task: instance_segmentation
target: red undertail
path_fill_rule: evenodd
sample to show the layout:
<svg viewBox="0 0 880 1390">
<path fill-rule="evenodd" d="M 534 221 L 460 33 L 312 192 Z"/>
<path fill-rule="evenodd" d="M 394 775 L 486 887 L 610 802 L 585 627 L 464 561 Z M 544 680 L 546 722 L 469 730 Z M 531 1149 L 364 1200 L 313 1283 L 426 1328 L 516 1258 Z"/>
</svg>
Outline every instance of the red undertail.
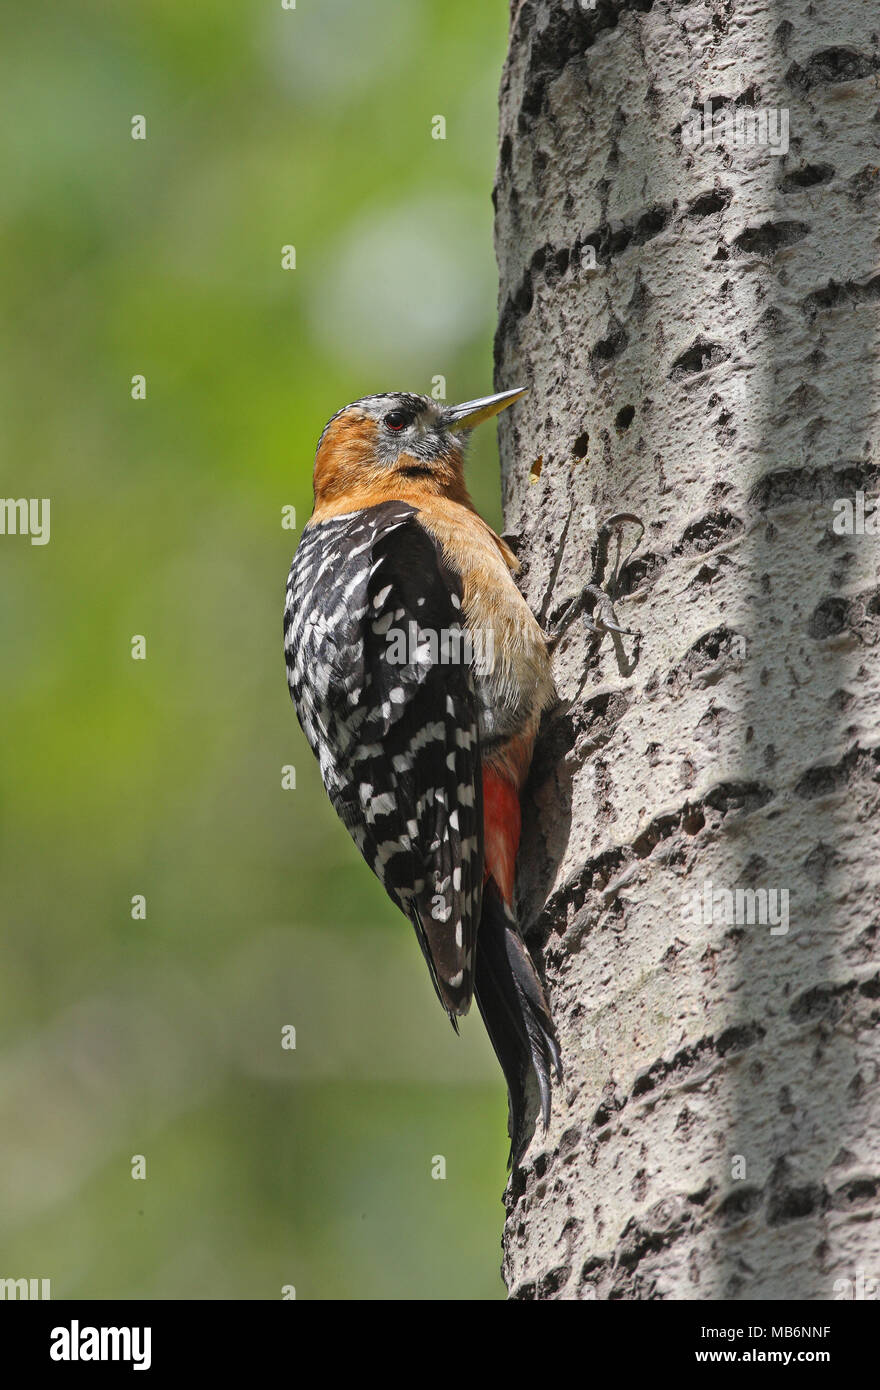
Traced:
<svg viewBox="0 0 880 1390">
<path fill-rule="evenodd" d="M 527 1144 L 528 1093 L 533 1084 L 537 1090 L 536 1105 L 546 1128 L 549 1122 L 551 1093 L 551 1068 L 561 1078 L 559 1047 L 547 999 L 527 947 L 521 938 L 513 909 L 516 858 L 521 834 L 521 809 L 517 783 L 488 766 L 483 773 L 484 833 L 484 888 L 482 912 L 478 933 L 475 981 L 476 1000 L 507 1081 L 512 1162 L 519 1162 Z"/>
</svg>

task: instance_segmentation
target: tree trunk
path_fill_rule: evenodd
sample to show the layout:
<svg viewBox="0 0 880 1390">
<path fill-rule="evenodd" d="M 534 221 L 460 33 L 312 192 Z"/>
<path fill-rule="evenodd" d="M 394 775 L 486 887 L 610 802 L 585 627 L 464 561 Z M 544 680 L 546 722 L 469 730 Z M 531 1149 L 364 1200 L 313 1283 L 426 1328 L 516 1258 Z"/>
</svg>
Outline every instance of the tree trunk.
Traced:
<svg viewBox="0 0 880 1390">
<path fill-rule="evenodd" d="M 859 0 L 823 6 L 754 0 L 597 0 L 515 0 L 502 92 L 496 235 L 501 283 L 496 388 L 529 385 L 531 395 L 500 426 L 506 527 L 524 567 L 523 592 L 543 620 L 585 582 L 597 523 L 618 510 L 641 514 L 646 536 L 622 577 L 617 619 L 642 635 L 596 644 L 578 621 L 554 658 L 561 704 L 544 728 L 527 797 L 519 886 L 522 919 L 545 970 L 567 1069 L 546 1139 L 539 1130 L 507 1190 L 504 1273 L 513 1298 L 825 1300 L 876 1296 L 880 1270 L 880 1130 L 878 1126 L 880 857 L 879 536 L 871 532 L 877 486 L 876 197 L 880 176 L 877 12 Z"/>
</svg>

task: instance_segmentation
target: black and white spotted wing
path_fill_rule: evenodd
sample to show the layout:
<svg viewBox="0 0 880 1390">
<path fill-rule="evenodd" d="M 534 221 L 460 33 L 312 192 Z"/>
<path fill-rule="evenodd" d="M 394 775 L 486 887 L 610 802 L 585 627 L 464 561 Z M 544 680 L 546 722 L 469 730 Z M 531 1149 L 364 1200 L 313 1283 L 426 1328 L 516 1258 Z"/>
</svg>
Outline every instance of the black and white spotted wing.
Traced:
<svg viewBox="0 0 880 1390">
<path fill-rule="evenodd" d="M 476 935 L 481 906 L 483 863 L 482 787 L 474 678 L 463 636 L 460 576 L 445 563 L 439 546 L 407 504 L 392 501 L 305 528 L 288 580 L 284 627 L 288 682 L 298 718 L 317 758 L 330 798 L 361 852 L 390 895 L 413 922 L 439 998 L 451 1016 L 466 1012 L 472 997 Z"/>
</svg>

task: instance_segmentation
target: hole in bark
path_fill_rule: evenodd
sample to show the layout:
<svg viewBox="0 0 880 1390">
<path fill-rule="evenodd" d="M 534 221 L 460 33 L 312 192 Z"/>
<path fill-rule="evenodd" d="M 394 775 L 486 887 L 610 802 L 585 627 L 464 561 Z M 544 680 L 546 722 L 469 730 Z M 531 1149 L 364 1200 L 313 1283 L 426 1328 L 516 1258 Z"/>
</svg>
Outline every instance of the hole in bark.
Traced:
<svg viewBox="0 0 880 1390">
<path fill-rule="evenodd" d="M 757 782 L 722 782 L 711 789 L 704 799 L 705 804 L 720 812 L 723 817 L 732 812 L 750 813 L 766 805 L 772 798 L 773 794 L 770 788 Z"/>
<path fill-rule="evenodd" d="M 713 684 L 720 679 L 725 668 L 741 661 L 745 654 L 745 642 L 743 636 L 723 625 L 704 634 L 693 643 L 676 667 L 671 670 L 666 678 L 667 686 L 683 688 L 697 677 L 702 683 Z"/>
<path fill-rule="evenodd" d="M 537 1298 L 543 1300 L 554 1297 L 567 1283 L 570 1276 L 570 1267 L 565 1266 L 555 1268 L 542 1275 L 538 1281 Z"/>
<path fill-rule="evenodd" d="M 815 639 L 821 639 L 841 633 L 847 626 L 847 619 L 849 604 L 845 598 L 835 596 L 824 599 L 815 609 L 809 620 L 807 629 L 809 636 Z"/>
<path fill-rule="evenodd" d="M 674 555 L 702 554 L 711 550 L 721 543 L 730 539 L 744 528 L 742 521 L 723 507 L 698 519 L 688 526 L 673 551 Z"/>
<path fill-rule="evenodd" d="M 628 344 L 628 336 L 619 320 L 612 318 L 609 323 L 605 338 L 596 343 L 591 354 L 592 363 L 594 367 L 610 361 L 621 354 Z"/>
<path fill-rule="evenodd" d="M 752 255 L 762 257 L 772 257 L 781 249 L 796 243 L 805 237 L 810 231 L 809 225 L 800 221 L 786 220 L 776 222 L 766 222 L 755 228 L 747 228 L 732 241 L 732 250 L 739 255 Z"/>
<path fill-rule="evenodd" d="M 719 344 L 713 343 L 699 336 L 693 344 L 674 360 L 670 373 L 670 380 L 676 380 L 705 371 L 729 359 L 731 353 Z"/>
<path fill-rule="evenodd" d="M 745 1024 L 733 1025 L 722 1032 L 717 1041 L 717 1050 L 721 1056 L 742 1051 L 763 1038 L 766 1030 L 757 1021 Z"/>
<path fill-rule="evenodd" d="M 732 197 L 732 190 L 725 188 L 718 188 L 710 192 L 703 193 L 691 202 L 687 210 L 690 216 L 702 218 L 723 211 L 730 204 Z"/>
<path fill-rule="evenodd" d="M 839 1012 L 838 994 L 840 989 L 827 984 L 822 984 L 811 987 L 798 996 L 790 1007 L 789 1014 L 794 1023 L 810 1023 L 820 1019 L 837 1016 Z"/>
<path fill-rule="evenodd" d="M 645 1094 L 654 1089 L 656 1083 L 651 1068 L 639 1074 L 635 1079 L 633 1084 L 631 1093 L 633 1098 Z"/>
<path fill-rule="evenodd" d="M 820 163 L 816 164 L 806 164 L 784 175 L 778 184 L 780 191 L 784 194 L 789 194 L 803 189 L 829 182 L 834 176 L 836 171 L 830 164 Z"/>
<path fill-rule="evenodd" d="M 801 307 L 809 319 L 815 318 L 818 313 L 842 306 L 850 307 L 865 303 L 876 302 L 880 297 L 880 275 L 863 282 L 847 281 L 841 284 L 831 280 L 823 287 L 808 294 L 801 302 Z"/>
<path fill-rule="evenodd" d="M 880 479 L 880 470 L 875 463 L 867 462 L 837 467 L 806 468 L 774 470 L 758 481 L 750 493 L 749 503 L 761 510 L 785 506 L 802 501 L 823 502 L 850 495 L 859 490 L 867 492 L 873 490 Z"/>
<path fill-rule="evenodd" d="M 511 1300 L 520 1301 L 536 1301 L 536 1289 L 534 1281 L 527 1281 L 516 1288 L 509 1296 Z"/>
<path fill-rule="evenodd" d="M 658 205 L 653 207 L 639 218 L 633 231 L 632 238 L 633 245 L 639 245 L 659 234 L 663 229 L 668 221 L 669 211 L 662 206 Z"/>
<path fill-rule="evenodd" d="M 823 1190 L 819 1184 L 808 1184 L 800 1187 L 781 1188 L 772 1192 L 768 1201 L 767 1214 L 767 1224 L 772 1227 L 811 1215 L 822 1203 Z"/>
<path fill-rule="evenodd" d="M 814 86 L 859 80 L 871 76 L 880 66 L 880 60 L 874 55 L 863 54 L 856 50 L 840 46 L 827 48 L 813 53 L 803 68 L 796 63 L 792 64 L 786 74 L 786 81 L 805 90 Z"/>
<path fill-rule="evenodd" d="M 865 1205 L 874 1201 L 880 1191 L 880 1183 L 877 1178 L 870 1176 L 856 1178 L 845 1183 L 832 1194 L 832 1207 L 845 1209 Z"/>
<path fill-rule="evenodd" d="M 626 431 L 630 426 L 634 418 L 635 410 L 634 406 L 628 405 L 619 410 L 615 418 L 615 422 L 616 428 L 620 431 Z"/>
<path fill-rule="evenodd" d="M 762 1199 L 762 1190 L 752 1186 L 739 1186 L 720 1200 L 717 1210 L 719 1220 L 725 1224 L 731 1224 L 741 1221 L 752 1213 L 759 1206 Z"/>
<path fill-rule="evenodd" d="M 880 748 L 864 749 L 855 744 L 836 764 L 822 764 L 808 769 L 799 780 L 795 787 L 795 794 L 805 799 L 809 799 L 830 794 L 854 781 L 877 781 L 880 777 Z"/>
</svg>

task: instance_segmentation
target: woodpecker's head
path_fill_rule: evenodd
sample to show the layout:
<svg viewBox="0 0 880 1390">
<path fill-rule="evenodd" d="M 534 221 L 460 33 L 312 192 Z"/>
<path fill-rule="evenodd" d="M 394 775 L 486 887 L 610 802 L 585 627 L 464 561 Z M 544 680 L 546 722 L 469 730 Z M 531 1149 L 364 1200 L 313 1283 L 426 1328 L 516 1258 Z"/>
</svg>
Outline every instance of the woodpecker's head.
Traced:
<svg viewBox="0 0 880 1390">
<path fill-rule="evenodd" d="M 520 398 L 525 389 L 516 389 L 449 407 L 428 397 L 397 392 L 365 397 L 343 408 L 331 418 L 318 441 L 314 470 L 316 508 L 328 508 L 349 498 L 364 506 L 364 497 L 403 499 L 427 492 L 468 502 L 463 473 L 464 448 L 470 430 Z"/>
</svg>

